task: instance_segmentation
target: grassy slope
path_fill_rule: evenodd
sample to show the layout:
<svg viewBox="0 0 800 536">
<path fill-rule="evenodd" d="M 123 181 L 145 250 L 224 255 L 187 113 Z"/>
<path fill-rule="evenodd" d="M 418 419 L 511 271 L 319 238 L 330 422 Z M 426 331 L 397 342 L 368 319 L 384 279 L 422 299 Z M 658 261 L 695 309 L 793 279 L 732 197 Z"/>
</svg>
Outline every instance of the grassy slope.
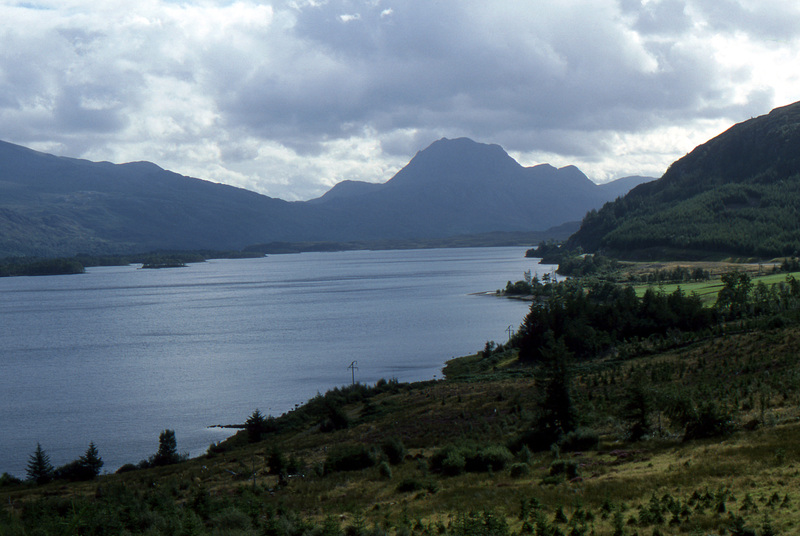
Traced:
<svg viewBox="0 0 800 536">
<path fill-rule="evenodd" d="M 671 283 L 659 285 L 649 284 L 635 285 L 637 296 L 641 297 L 648 288 L 654 288 L 667 293 L 672 293 L 679 287 L 687 294 L 695 293 L 699 296 L 705 306 L 711 306 L 716 302 L 717 296 L 723 285 L 718 277 L 713 277 L 709 281 L 676 283 Z M 760 282 L 768 286 L 771 286 L 785 281 L 790 276 L 800 280 L 800 272 L 786 273 L 771 273 L 764 275 L 759 275 L 757 265 L 751 265 L 751 274 L 753 286 Z"/>
<path fill-rule="evenodd" d="M 329 515 L 343 516 L 344 524 L 352 523 L 354 514 L 362 515 L 368 526 L 387 526 L 393 534 L 418 523 L 452 525 L 468 510 L 494 510 L 506 517 L 514 533 L 522 528 L 521 501 L 538 498 L 549 521 L 560 506 L 568 518 L 578 510 L 592 513 L 590 525 L 600 534 L 611 534 L 617 509 L 626 523 L 656 497 L 665 505 L 669 497 L 679 504 L 674 524 L 669 526 L 670 512 L 659 529 L 662 534 L 681 534 L 693 530 L 710 530 L 731 525 L 731 513 L 743 516 L 750 526 L 760 527 L 766 514 L 779 532 L 800 525 L 800 494 L 795 486 L 800 473 L 800 388 L 800 371 L 796 351 L 800 337 L 800 327 L 777 330 L 736 333 L 625 361 L 604 360 L 582 368 L 575 381 L 579 412 L 602 432 L 602 440 L 598 450 L 563 456 L 580 464 L 580 479 L 545 485 L 553 452 L 532 454 L 530 475 L 513 479 L 507 469 L 491 473 L 469 473 L 451 478 L 429 472 L 427 463 L 435 449 L 452 442 L 472 440 L 486 444 L 507 442 L 530 421 L 537 397 L 536 379 L 517 369 L 512 356 L 482 360 L 475 356 L 453 364 L 448 373 L 472 372 L 463 378 L 398 387 L 345 406 L 354 424 L 343 430 L 323 434 L 316 425 L 305 425 L 255 444 L 245 444 L 241 435 L 230 451 L 169 467 L 101 477 L 97 482 L 0 489 L 0 502 L 7 511 L 19 512 L 25 503 L 41 497 L 93 496 L 120 483 L 144 496 L 160 489 L 178 504 L 187 504 L 202 489 L 214 500 L 253 512 L 258 524 L 272 511 L 288 511 L 321 524 Z M 626 387 L 633 382 L 645 382 L 656 393 L 676 389 L 694 396 L 712 396 L 731 410 L 740 430 L 728 438 L 683 443 L 664 415 L 655 411 L 663 425 L 662 434 L 634 444 L 624 442 L 625 424 L 616 416 Z M 401 436 L 410 453 L 404 462 L 392 468 L 392 479 L 383 478 L 377 468 L 317 476 L 314 469 L 336 445 L 352 443 L 378 446 L 388 436 Z M 277 477 L 268 474 L 267 460 L 270 448 L 276 445 L 305 461 L 305 477 L 290 479 L 288 486 L 278 490 Z M 397 485 L 404 479 L 413 479 L 433 486 L 437 491 L 398 492 Z M 764 424 L 756 431 L 743 431 L 744 423 L 761 418 Z M 652 527 L 629 526 L 628 533 L 652 534 Z"/>
</svg>

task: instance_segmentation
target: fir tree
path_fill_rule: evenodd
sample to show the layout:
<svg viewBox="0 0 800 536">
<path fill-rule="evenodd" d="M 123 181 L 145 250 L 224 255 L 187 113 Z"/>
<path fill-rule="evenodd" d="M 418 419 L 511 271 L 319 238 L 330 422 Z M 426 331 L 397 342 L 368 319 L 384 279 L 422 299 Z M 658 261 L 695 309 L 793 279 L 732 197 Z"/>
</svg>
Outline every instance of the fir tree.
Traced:
<svg viewBox="0 0 800 536">
<path fill-rule="evenodd" d="M 180 461 L 180 457 L 177 451 L 177 442 L 175 436 L 174 430 L 167 429 L 162 432 L 159 437 L 159 448 L 156 454 L 150 458 L 150 464 L 153 466 L 158 466 L 174 464 Z"/>
<path fill-rule="evenodd" d="M 90 479 L 96 477 L 100 472 L 104 464 L 102 458 L 100 458 L 98 450 L 94 443 L 90 442 L 85 454 L 79 457 L 79 462 L 81 467 L 84 471 L 86 476 Z"/>
<path fill-rule="evenodd" d="M 54 469 L 50 462 L 50 459 L 38 442 L 36 450 L 30 457 L 27 467 L 27 475 L 29 480 L 33 480 L 38 484 L 44 484 L 49 482 L 52 480 Z"/>
</svg>

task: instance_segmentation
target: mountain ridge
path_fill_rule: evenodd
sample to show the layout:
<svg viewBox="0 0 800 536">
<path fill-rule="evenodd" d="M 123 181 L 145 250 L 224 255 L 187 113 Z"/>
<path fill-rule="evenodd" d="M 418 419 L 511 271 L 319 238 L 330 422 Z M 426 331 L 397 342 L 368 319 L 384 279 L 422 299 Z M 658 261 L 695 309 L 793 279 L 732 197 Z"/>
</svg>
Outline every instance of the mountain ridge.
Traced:
<svg viewBox="0 0 800 536">
<path fill-rule="evenodd" d="M 162 249 L 240 249 L 253 244 L 274 242 L 349 241 L 429 239 L 495 232 L 543 231 L 570 221 L 579 221 L 588 209 L 602 205 L 610 196 L 576 169 L 557 170 L 547 165 L 523 168 L 498 145 L 481 144 L 465 138 L 439 140 L 420 152 L 388 182 L 378 184 L 347 181 L 337 185 L 319 199 L 305 202 L 289 202 L 235 187 L 180 175 L 145 161 L 116 164 L 51 155 L 0 141 L 0 256 L 66 256 L 76 254 L 124 253 Z M 577 181 L 584 189 L 559 187 L 558 176 Z"/>
<path fill-rule="evenodd" d="M 695 257 L 708 256 L 737 256 L 767 258 L 800 255 L 800 219 L 796 208 L 800 202 L 800 102 L 776 108 L 767 114 L 735 124 L 673 163 L 661 178 L 634 188 L 624 197 L 586 215 L 578 232 L 569 239 L 568 246 L 633 259 L 665 258 L 669 256 Z"/>
</svg>

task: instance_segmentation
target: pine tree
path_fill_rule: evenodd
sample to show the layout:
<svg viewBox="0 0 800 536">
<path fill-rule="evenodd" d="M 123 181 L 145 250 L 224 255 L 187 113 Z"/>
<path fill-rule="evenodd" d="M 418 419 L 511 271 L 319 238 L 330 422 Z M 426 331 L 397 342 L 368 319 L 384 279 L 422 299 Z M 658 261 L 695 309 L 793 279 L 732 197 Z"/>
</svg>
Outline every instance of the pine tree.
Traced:
<svg viewBox="0 0 800 536">
<path fill-rule="evenodd" d="M 101 469 L 104 464 L 102 458 L 100 458 L 98 450 L 93 442 L 90 443 L 85 454 L 79 457 L 79 461 L 80 465 L 88 479 L 91 479 L 99 475 Z"/>
<path fill-rule="evenodd" d="M 52 481 L 54 469 L 50 462 L 50 459 L 38 442 L 36 450 L 30 457 L 27 467 L 27 475 L 29 480 L 33 480 L 38 484 L 44 484 Z"/>
<path fill-rule="evenodd" d="M 266 428 L 266 419 L 259 409 L 256 409 L 245 422 L 245 428 L 247 432 L 249 442 L 259 442 Z"/>
<path fill-rule="evenodd" d="M 150 458 L 150 464 L 153 466 L 160 466 L 173 464 L 180 461 L 180 457 L 177 451 L 177 442 L 175 436 L 174 430 L 167 429 L 162 432 L 159 437 L 159 448 L 156 454 Z"/>
<path fill-rule="evenodd" d="M 577 428 L 578 420 L 577 412 L 573 403 L 571 389 L 572 378 L 569 369 L 568 361 L 571 355 L 562 339 L 555 340 L 550 336 L 545 349 L 548 358 L 547 367 L 550 378 L 545 390 L 545 399 L 542 404 L 543 415 L 540 419 L 539 427 L 551 430 L 556 440 L 561 435 L 571 432 Z"/>
</svg>

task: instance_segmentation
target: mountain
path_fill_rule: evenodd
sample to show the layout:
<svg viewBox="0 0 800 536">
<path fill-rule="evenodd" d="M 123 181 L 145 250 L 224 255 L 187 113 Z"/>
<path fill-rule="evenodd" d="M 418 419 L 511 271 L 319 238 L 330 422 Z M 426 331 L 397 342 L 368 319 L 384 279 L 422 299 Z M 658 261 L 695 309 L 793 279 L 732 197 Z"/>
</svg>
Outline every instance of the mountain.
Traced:
<svg viewBox="0 0 800 536">
<path fill-rule="evenodd" d="M 54 156 L 0 141 L 0 257 L 20 255 L 53 256 L 81 253 L 119 253 L 165 249 L 239 249 L 252 244 L 275 242 L 340 241 L 438 238 L 499 231 L 540 231 L 579 219 L 588 211 L 617 196 L 617 192 L 594 184 L 574 166 L 556 169 L 548 164 L 525 169 L 496 145 L 486 145 L 463 139 L 438 141 L 416 155 L 395 177 L 383 184 L 343 181 L 319 199 L 306 202 L 288 202 L 229 186 L 179 175 L 147 162 L 116 164 Z"/>
<path fill-rule="evenodd" d="M 19 255 L 51 256 L 84 253 L 114 253 L 171 248 L 190 249 L 218 249 L 237 248 L 261 240 L 272 233 L 281 233 L 287 240 L 302 239 L 319 225 L 301 207 L 241 189 L 182 176 L 162 169 L 152 163 L 140 162 L 119 165 L 52 156 L 0 141 L 0 256 Z"/>
<path fill-rule="evenodd" d="M 735 125 L 672 164 L 659 180 L 635 187 L 625 197 L 587 214 L 579 230 L 568 241 L 568 247 L 580 247 L 587 251 L 599 251 L 625 258 L 639 258 L 744 256 L 765 258 L 797 255 L 800 249 L 800 103 L 795 103 Z"/>
<path fill-rule="evenodd" d="M 359 227 L 363 238 L 391 237 L 396 238 L 422 237 L 427 238 L 479 233 L 489 230 L 518 231 L 544 230 L 570 221 L 579 221 L 589 210 L 621 195 L 611 185 L 597 186 L 573 165 L 558 169 L 546 164 L 532 167 L 523 167 L 507 154 L 500 146 L 478 143 L 466 138 L 445 139 L 435 142 L 417 155 L 390 180 L 382 184 L 355 182 L 340 183 L 313 203 L 349 217 L 351 223 L 347 232 L 355 232 Z"/>
<path fill-rule="evenodd" d="M 599 185 L 609 199 L 613 199 L 624 196 L 631 190 L 640 184 L 656 180 L 652 177 L 644 176 L 628 176 L 605 183 Z"/>
</svg>

